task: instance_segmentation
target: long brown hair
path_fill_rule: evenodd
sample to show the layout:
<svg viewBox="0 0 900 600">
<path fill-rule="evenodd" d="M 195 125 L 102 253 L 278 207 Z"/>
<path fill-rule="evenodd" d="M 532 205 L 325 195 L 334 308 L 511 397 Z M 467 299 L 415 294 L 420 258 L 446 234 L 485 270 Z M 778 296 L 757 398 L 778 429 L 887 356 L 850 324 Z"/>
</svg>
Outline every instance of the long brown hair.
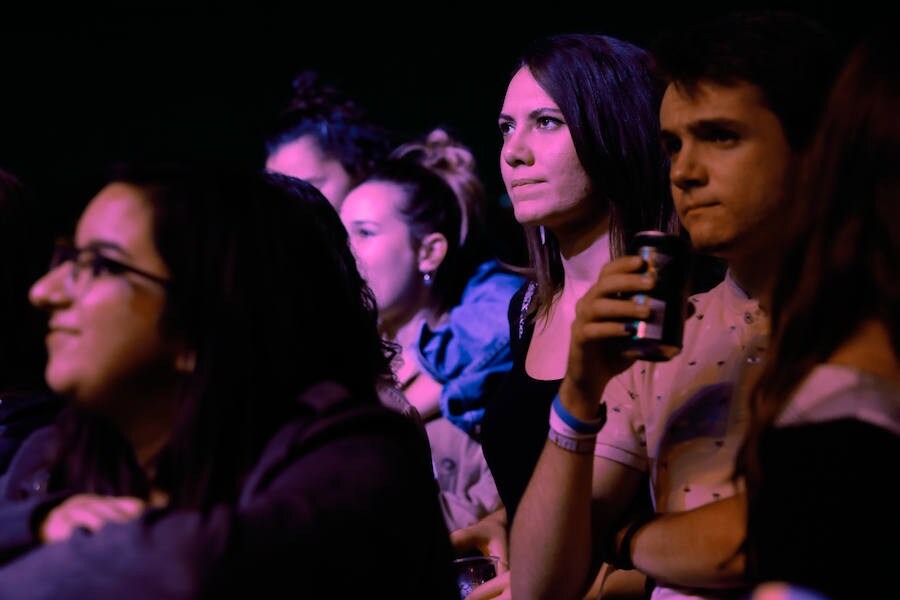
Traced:
<svg viewBox="0 0 900 600">
<path fill-rule="evenodd" d="M 526 49 L 514 72 L 526 66 L 538 83 L 559 106 L 569 128 L 578 157 L 598 193 L 595 201 L 604 203 L 604 211 L 609 215 L 610 247 L 612 257 L 623 255 L 632 236 L 639 231 L 649 229 L 677 230 L 677 222 L 672 205 L 667 176 L 667 164 L 659 143 L 658 111 L 663 85 L 654 75 L 651 56 L 645 50 L 625 41 L 599 34 L 562 34 L 534 40 Z M 528 226 L 525 231 L 533 277 L 539 284 L 531 308 L 541 315 L 549 310 L 554 297 L 562 288 L 563 276 L 559 245 L 551 232 Z"/>
<path fill-rule="evenodd" d="M 755 487 L 763 477 L 758 453 L 760 438 L 776 421 L 793 393 L 816 365 L 824 362 L 865 320 L 878 320 L 886 326 L 894 353 L 900 356 L 900 122 L 896 112 L 900 102 L 900 50 L 896 37 L 883 35 L 860 43 L 853 51 L 830 96 L 822 122 L 807 159 L 790 214 L 795 241 L 782 266 L 772 298 L 773 331 L 767 363 L 751 397 L 751 420 L 747 441 L 738 466 L 747 479 L 751 504 Z"/>
</svg>

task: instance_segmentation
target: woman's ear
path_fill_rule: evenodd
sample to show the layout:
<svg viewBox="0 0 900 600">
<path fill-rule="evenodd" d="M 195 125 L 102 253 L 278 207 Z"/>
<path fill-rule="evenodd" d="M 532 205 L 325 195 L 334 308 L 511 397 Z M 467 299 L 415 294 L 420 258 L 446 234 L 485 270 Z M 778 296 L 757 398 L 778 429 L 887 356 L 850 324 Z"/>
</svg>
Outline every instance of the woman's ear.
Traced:
<svg viewBox="0 0 900 600">
<path fill-rule="evenodd" d="M 419 264 L 418 263 L 419 271 L 423 273 L 430 273 L 438 269 L 447 254 L 448 248 L 448 243 L 447 239 L 442 233 L 434 232 L 424 237 L 420 245 L 418 256 Z"/>
</svg>

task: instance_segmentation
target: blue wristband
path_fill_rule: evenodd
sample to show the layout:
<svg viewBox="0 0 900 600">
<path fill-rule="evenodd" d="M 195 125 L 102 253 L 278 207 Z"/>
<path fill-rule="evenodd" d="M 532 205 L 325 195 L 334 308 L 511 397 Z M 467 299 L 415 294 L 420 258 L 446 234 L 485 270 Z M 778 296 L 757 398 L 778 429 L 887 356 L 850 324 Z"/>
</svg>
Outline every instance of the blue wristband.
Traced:
<svg viewBox="0 0 900 600">
<path fill-rule="evenodd" d="M 570 427 L 575 431 L 581 434 L 596 434 L 602 429 L 606 421 L 606 410 L 605 403 L 600 405 L 598 412 L 598 418 L 590 421 L 584 421 L 579 419 L 568 412 L 561 402 L 558 393 L 554 399 L 552 406 L 555 413 Z"/>
</svg>

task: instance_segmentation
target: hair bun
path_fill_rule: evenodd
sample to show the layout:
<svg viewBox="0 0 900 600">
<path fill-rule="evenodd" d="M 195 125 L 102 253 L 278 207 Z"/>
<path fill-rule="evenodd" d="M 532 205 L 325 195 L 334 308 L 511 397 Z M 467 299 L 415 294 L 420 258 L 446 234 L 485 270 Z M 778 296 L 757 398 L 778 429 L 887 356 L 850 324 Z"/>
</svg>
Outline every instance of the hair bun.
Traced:
<svg viewBox="0 0 900 600">
<path fill-rule="evenodd" d="M 409 158 L 428 168 L 439 172 L 450 173 L 464 171 L 476 171 L 475 159 L 471 151 L 450 135 L 442 128 L 436 128 L 429 133 L 423 141 L 417 141 L 409 142 L 398 147 L 392 155 L 396 158 Z"/>
</svg>

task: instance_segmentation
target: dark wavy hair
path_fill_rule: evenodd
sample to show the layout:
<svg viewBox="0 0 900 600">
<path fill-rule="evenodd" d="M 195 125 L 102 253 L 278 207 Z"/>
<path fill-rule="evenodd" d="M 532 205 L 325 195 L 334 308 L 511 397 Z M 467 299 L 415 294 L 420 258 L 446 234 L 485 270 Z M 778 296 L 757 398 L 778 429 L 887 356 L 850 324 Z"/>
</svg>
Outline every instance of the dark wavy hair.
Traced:
<svg viewBox="0 0 900 600">
<path fill-rule="evenodd" d="M 284 108 L 269 127 L 265 140 L 266 153 L 271 155 L 283 145 L 306 136 L 314 140 L 322 154 L 339 162 L 352 179 L 353 185 L 357 185 L 374 166 L 386 157 L 396 143 L 397 135 L 372 121 L 366 109 L 335 84 L 324 81 L 320 74 L 314 71 L 302 71 L 292 82 L 293 94 Z"/>
<path fill-rule="evenodd" d="M 664 86 L 654 75 L 652 58 L 644 49 L 613 37 L 596 34 L 562 34 L 536 39 L 529 44 L 511 74 L 526 66 L 540 86 L 559 107 L 570 131 L 577 155 L 593 186 L 596 203 L 602 203 L 609 215 L 611 255 L 615 257 L 625 254 L 630 239 L 639 231 L 651 229 L 679 231 L 669 191 L 668 164 L 660 146 L 658 111 Z M 563 277 L 559 246 L 551 232 L 545 231 L 545 243 L 541 243 L 538 227 L 525 226 L 525 234 L 533 277 L 539 285 L 530 309 L 541 311 L 548 310 L 554 296 L 562 289 Z"/>
<path fill-rule="evenodd" d="M 241 482 L 273 434 L 296 412 L 296 396 L 315 382 L 330 380 L 344 385 L 359 402 L 377 403 L 376 384 L 391 377 L 389 352 L 379 336 L 373 296 L 359 274 L 349 249 L 324 209 L 328 202 L 314 187 L 299 180 L 270 174 L 191 166 L 117 166 L 107 181 L 133 184 L 145 194 L 152 208 L 154 243 L 172 276 L 160 325 L 162 332 L 184 339 L 196 353 L 196 368 L 178 383 L 180 411 L 171 440 L 159 459 L 159 485 L 169 492 L 172 506 L 207 507 L 217 502 L 235 500 Z M 73 406 L 63 416 L 64 429 L 68 434 L 51 482 L 100 493 L 145 495 L 148 490 L 132 459 L 114 434 Z"/>
</svg>

